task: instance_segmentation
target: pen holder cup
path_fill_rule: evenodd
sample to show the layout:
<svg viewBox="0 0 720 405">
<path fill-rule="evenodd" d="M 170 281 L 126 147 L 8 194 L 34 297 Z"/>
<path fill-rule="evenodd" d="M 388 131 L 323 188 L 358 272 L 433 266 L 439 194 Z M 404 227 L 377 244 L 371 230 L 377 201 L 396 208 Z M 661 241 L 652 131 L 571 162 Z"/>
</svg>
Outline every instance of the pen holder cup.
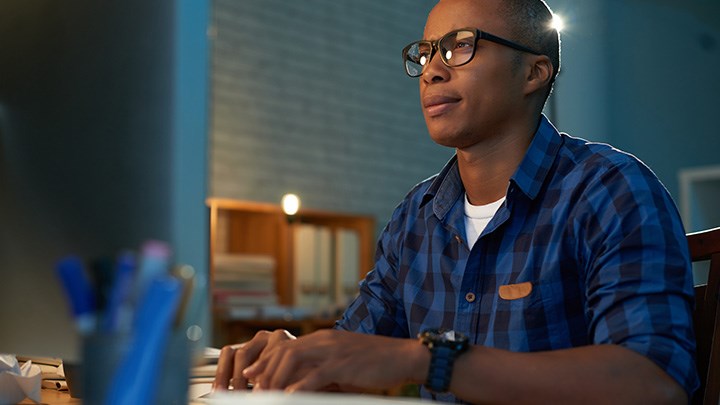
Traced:
<svg viewBox="0 0 720 405">
<path fill-rule="evenodd" d="M 84 404 L 103 404 L 107 402 L 108 394 L 114 379 L 119 368 L 127 356 L 132 343 L 132 337 L 128 334 L 103 334 L 99 333 L 84 337 L 82 344 L 82 351 L 83 361 L 81 374 L 82 378 L 82 398 Z M 158 404 L 187 404 L 191 344 L 184 333 L 173 332 L 168 338 L 162 358 L 154 390 L 153 403 Z"/>
</svg>

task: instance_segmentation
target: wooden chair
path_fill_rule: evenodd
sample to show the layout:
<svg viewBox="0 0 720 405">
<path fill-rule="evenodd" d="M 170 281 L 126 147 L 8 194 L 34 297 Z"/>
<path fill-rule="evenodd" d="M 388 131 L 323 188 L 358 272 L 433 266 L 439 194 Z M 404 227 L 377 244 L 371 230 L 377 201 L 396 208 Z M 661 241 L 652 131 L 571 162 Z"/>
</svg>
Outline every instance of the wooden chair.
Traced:
<svg viewBox="0 0 720 405">
<path fill-rule="evenodd" d="M 688 234 L 687 238 L 692 262 L 710 261 L 710 266 L 707 284 L 695 286 L 696 307 L 693 314 L 697 345 L 697 365 L 701 381 L 700 389 L 694 395 L 693 404 L 718 404 L 720 400 L 720 246 L 720 227 L 708 230 Z"/>
</svg>

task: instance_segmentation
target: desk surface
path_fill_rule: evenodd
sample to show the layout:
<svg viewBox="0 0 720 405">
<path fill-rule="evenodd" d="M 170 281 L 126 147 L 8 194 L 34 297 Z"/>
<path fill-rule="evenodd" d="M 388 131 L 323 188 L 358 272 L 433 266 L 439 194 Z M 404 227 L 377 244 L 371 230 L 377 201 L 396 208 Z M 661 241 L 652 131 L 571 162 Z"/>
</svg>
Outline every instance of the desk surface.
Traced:
<svg viewBox="0 0 720 405">
<path fill-rule="evenodd" d="M 235 393 L 231 392 L 214 394 L 208 398 L 201 400 L 204 405 L 235 405 L 239 404 L 248 405 L 335 405 L 339 404 L 348 405 L 365 405 L 369 403 L 375 405 L 432 405 L 438 402 L 424 401 L 416 398 L 387 397 L 368 394 L 363 394 L 300 392 L 289 394 L 277 391 L 254 392 L 244 391 Z"/>
<path fill-rule="evenodd" d="M 418 399 L 406 398 L 383 397 L 372 395 L 325 393 L 305 393 L 285 394 L 281 392 L 265 392 L 257 393 L 244 392 L 240 393 L 222 393 L 216 394 L 206 399 L 189 401 L 189 405 L 235 405 L 239 403 L 251 405 L 334 405 L 340 403 L 347 405 L 364 405 L 368 403 L 379 405 L 431 405 L 432 401 L 421 401 Z M 43 405 L 82 404 L 82 400 L 70 397 L 69 392 L 44 389 L 41 392 L 41 401 Z M 28 405 L 35 403 L 26 398 L 20 405 Z"/>
<path fill-rule="evenodd" d="M 67 391 L 60 391 L 48 389 L 41 389 L 41 400 L 42 404 L 54 405 L 73 404 L 82 404 L 81 399 L 73 398 L 70 395 Z M 34 402 L 27 398 L 24 400 L 18 404 L 24 405 L 28 404 L 35 404 Z"/>
<path fill-rule="evenodd" d="M 82 399 L 76 398 L 72 398 L 68 391 L 59 391 L 51 389 L 41 389 L 41 403 L 44 405 L 58 405 L 75 404 L 77 405 L 82 404 Z M 194 384 L 190 386 L 191 390 L 191 398 L 195 393 L 195 397 L 209 392 L 209 384 Z M 36 404 L 27 398 L 17 405 L 34 405 Z M 189 400 L 189 405 L 200 404 L 192 399 Z M 193 388 L 198 391 L 193 392 Z"/>
</svg>

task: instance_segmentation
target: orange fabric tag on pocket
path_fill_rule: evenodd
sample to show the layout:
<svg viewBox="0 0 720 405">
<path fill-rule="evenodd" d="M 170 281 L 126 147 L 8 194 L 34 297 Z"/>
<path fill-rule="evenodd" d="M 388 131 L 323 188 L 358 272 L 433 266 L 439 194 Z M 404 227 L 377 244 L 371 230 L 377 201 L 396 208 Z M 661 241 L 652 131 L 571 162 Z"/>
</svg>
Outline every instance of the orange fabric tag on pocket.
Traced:
<svg viewBox="0 0 720 405">
<path fill-rule="evenodd" d="M 532 282 L 523 282 L 523 283 L 503 285 L 499 287 L 499 293 L 500 297 L 506 300 L 513 300 L 523 298 L 528 296 L 532 291 Z"/>
</svg>

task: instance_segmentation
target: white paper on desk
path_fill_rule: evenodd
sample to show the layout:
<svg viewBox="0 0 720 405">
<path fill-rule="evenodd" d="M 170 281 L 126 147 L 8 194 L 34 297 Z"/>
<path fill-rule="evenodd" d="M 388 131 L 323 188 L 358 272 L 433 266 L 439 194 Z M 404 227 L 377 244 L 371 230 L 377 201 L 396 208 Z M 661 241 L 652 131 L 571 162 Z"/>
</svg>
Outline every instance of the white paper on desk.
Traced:
<svg viewBox="0 0 720 405">
<path fill-rule="evenodd" d="M 212 381 L 196 382 L 195 379 L 191 379 L 189 386 L 188 395 L 188 399 L 191 401 L 197 400 L 202 397 L 209 395 L 212 391 Z"/>
<path fill-rule="evenodd" d="M 205 358 L 217 360 L 218 359 L 221 352 L 221 349 L 216 348 L 212 347 L 205 347 L 204 350 L 203 355 Z"/>
<path fill-rule="evenodd" d="M 248 405 L 335 405 L 339 404 L 348 405 L 365 405 L 369 403 L 376 405 L 427 405 L 437 402 L 417 399 L 384 397 L 373 395 L 333 393 L 296 393 L 288 394 L 277 391 L 269 391 L 253 392 L 244 391 L 240 392 L 216 392 L 205 398 L 196 399 L 193 401 L 210 405 L 235 405 L 239 404 Z"/>
<path fill-rule="evenodd" d="M 192 367 L 190 371 L 190 376 L 194 378 L 195 377 L 214 377 L 217 369 L 217 364 L 210 364 L 202 366 Z"/>
<path fill-rule="evenodd" d="M 193 362 L 194 366 L 202 366 L 210 364 L 217 365 L 218 361 L 221 350 L 216 348 L 210 347 L 205 347 L 201 356 L 196 356 Z"/>
<path fill-rule="evenodd" d="M 14 404 L 23 400 L 27 397 L 37 403 L 40 403 L 41 375 L 41 368 L 29 361 L 25 362 L 22 366 L 19 365 L 15 356 L 7 354 L 0 354 L 0 405 L 10 404 Z"/>
</svg>

